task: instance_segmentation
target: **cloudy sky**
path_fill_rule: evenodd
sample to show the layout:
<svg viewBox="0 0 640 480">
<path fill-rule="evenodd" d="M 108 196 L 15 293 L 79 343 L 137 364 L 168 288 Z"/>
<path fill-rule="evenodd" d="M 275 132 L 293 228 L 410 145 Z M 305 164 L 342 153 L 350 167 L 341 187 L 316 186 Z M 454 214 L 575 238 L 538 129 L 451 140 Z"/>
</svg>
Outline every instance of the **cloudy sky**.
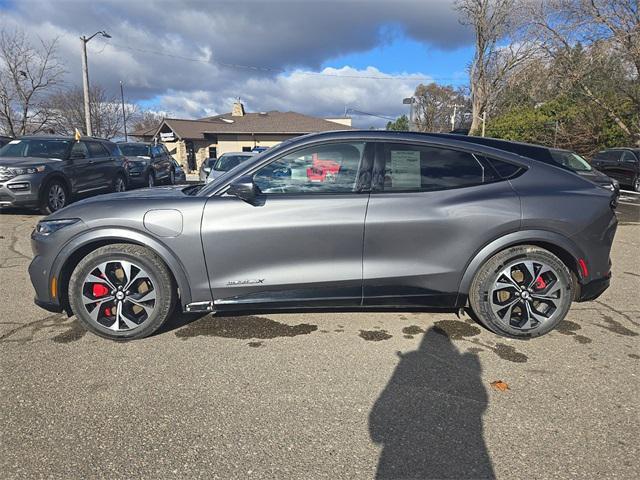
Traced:
<svg viewBox="0 0 640 480">
<path fill-rule="evenodd" d="M 472 55 L 471 32 L 459 24 L 450 0 L 323 1 L 317 0 L 262 1 L 144 0 L 0 0 L 0 25 L 7 29 L 21 28 L 34 38 L 58 39 L 60 57 L 66 65 L 68 84 L 81 84 L 80 35 L 90 35 L 99 30 L 106 30 L 113 38 L 96 37 L 88 45 L 90 80 L 115 92 L 121 80 L 125 82 L 128 100 L 175 117 L 195 118 L 229 111 L 234 98 L 241 97 L 248 111 L 289 110 L 320 116 L 340 116 L 348 109 L 394 117 L 406 111 L 401 99 L 412 93 L 416 85 L 430 80 L 457 85 L 467 84 L 466 69 Z M 378 126 L 387 120 L 354 114 L 354 124 L 361 127 Z"/>
</svg>

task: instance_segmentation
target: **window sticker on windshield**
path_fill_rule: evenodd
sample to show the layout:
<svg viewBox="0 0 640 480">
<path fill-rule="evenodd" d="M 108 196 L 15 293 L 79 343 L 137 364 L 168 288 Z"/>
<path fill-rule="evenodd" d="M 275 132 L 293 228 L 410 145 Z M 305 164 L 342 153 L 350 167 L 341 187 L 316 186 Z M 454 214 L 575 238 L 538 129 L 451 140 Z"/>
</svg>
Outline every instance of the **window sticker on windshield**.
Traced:
<svg viewBox="0 0 640 480">
<path fill-rule="evenodd" d="M 391 150 L 391 174 L 392 188 L 405 189 L 419 189 L 421 185 L 420 151 L 403 151 Z"/>
<path fill-rule="evenodd" d="M 9 145 L 13 145 L 21 143 L 21 140 L 13 140 L 9 142 Z"/>
</svg>

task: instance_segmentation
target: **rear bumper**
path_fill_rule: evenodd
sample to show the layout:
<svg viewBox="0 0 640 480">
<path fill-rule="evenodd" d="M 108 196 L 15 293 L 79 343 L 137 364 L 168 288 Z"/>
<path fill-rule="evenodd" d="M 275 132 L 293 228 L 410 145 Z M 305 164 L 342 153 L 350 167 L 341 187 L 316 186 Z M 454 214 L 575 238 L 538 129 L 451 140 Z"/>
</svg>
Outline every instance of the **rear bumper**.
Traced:
<svg viewBox="0 0 640 480">
<path fill-rule="evenodd" d="M 599 279 L 593 280 L 581 286 L 578 298 L 575 300 L 578 302 L 582 302 L 594 300 L 598 298 L 610 285 L 611 274 L 609 272 L 608 276 Z"/>
</svg>

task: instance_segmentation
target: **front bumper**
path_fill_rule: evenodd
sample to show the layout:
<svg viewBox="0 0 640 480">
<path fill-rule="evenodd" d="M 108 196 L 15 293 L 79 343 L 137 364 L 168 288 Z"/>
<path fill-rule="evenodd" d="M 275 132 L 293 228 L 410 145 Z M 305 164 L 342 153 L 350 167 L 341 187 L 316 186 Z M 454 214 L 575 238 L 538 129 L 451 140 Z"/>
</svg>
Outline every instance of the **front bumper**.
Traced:
<svg viewBox="0 0 640 480">
<path fill-rule="evenodd" d="M 39 193 L 41 181 L 36 175 L 21 175 L 0 183 L 0 207 L 36 207 L 39 202 Z"/>
</svg>

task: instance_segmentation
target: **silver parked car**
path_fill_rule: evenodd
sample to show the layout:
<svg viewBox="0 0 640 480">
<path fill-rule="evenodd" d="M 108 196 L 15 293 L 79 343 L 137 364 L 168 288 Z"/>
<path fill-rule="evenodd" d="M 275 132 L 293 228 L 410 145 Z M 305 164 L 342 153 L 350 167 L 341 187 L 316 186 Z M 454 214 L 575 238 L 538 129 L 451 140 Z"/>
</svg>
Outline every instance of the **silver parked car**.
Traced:
<svg viewBox="0 0 640 480">
<path fill-rule="evenodd" d="M 95 334 L 114 339 L 134 339 L 150 335 L 168 319 L 176 304 L 185 312 L 285 311 L 310 309 L 433 309 L 455 311 L 466 306 L 485 326 L 500 335 L 529 339 L 550 332 L 566 315 L 573 301 L 595 300 L 609 285 L 611 264 L 609 256 L 617 224 L 614 212 L 615 193 L 563 168 L 492 147 L 427 134 L 354 130 L 307 135 L 285 142 L 241 164 L 207 185 L 177 186 L 106 195 L 80 201 L 43 219 L 32 233 L 34 257 L 29 269 L 38 305 L 52 311 L 65 310 Z"/>
<path fill-rule="evenodd" d="M 206 179 L 206 183 L 210 183 L 228 171 L 257 154 L 256 152 L 228 152 L 217 158 L 216 161 L 210 164 L 210 170 Z"/>
</svg>

